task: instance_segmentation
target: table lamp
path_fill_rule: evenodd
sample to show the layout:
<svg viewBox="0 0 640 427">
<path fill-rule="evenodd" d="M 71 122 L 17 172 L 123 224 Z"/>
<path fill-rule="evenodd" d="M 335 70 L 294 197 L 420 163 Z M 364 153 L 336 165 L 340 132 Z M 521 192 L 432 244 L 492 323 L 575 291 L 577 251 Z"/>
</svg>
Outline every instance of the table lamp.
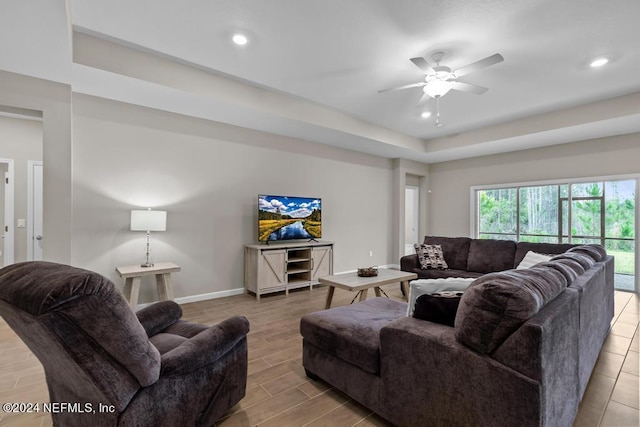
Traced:
<svg viewBox="0 0 640 427">
<path fill-rule="evenodd" d="M 149 210 L 131 210 L 131 231 L 146 231 L 146 262 L 140 266 L 143 267 L 152 267 L 154 264 L 149 261 L 150 249 L 150 231 L 166 231 L 166 211 L 162 211 L 147 209 Z"/>
</svg>

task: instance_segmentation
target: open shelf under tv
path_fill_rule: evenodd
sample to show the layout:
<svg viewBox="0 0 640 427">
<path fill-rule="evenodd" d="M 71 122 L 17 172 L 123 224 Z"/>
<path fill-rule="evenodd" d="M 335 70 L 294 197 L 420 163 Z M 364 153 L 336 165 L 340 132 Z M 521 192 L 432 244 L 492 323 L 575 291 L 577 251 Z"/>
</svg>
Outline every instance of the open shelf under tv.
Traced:
<svg viewBox="0 0 640 427">
<path fill-rule="evenodd" d="M 273 242 L 268 245 L 261 244 L 255 245 L 245 245 L 245 286 L 247 291 L 253 293 L 259 299 L 262 294 L 281 291 L 288 293 L 289 289 L 309 286 L 310 288 L 319 283 L 319 277 L 333 275 L 333 243 L 324 241 L 312 242 L 288 241 L 290 242 Z"/>
</svg>

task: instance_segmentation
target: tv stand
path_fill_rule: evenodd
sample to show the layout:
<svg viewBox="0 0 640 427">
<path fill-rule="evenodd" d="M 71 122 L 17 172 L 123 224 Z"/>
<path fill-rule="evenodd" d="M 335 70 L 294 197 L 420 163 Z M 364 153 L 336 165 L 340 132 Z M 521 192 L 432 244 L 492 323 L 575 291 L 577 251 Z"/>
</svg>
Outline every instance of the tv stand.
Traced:
<svg viewBox="0 0 640 427">
<path fill-rule="evenodd" d="M 288 290 L 308 286 L 311 290 L 315 284 L 319 284 L 319 278 L 333 274 L 333 242 L 315 241 L 313 242 L 302 242 L 272 243 L 268 245 L 244 245 L 244 278 L 246 291 L 254 294 L 258 300 L 262 294 L 274 292 L 283 291 L 288 294 Z"/>
</svg>

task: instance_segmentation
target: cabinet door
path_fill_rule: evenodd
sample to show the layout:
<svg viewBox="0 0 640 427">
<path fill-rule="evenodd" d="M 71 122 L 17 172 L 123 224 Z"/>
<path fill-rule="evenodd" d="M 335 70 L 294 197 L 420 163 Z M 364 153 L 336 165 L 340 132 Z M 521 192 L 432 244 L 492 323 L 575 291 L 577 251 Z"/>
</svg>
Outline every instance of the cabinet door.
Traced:
<svg viewBox="0 0 640 427">
<path fill-rule="evenodd" d="M 266 250 L 262 252 L 261 263 L 259 275 L 259 288 L 265 288 L 284 285 L 286 282 L 286 250 Z"/>
<path fill-rule="evenodd" d="M 333 259 L 332 254 L 332 246 L 324 246 L 322 247 L 316 247 L 312 248 L 312 280 L 317 282 L 320 277 L 328 276 L 333 274 L 333 268 L 332 263 Z"/>
</svg>

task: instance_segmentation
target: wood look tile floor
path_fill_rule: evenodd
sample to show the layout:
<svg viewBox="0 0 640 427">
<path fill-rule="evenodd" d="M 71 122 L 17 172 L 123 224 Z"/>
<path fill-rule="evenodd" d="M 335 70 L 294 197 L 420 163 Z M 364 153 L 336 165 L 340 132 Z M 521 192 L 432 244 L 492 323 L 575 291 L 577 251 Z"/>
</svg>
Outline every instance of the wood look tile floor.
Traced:
<svg viewBox="0 0 640 427">
<path fill-rule="evenodd" d="M 299 333 L 299 319 L 303 314 L 323 309 L 327 290 L 323 287 L 293 291 L 288 296 L 281 293 L 263 297 L 259 302 L 250 294 L 182 305 L 185 319 L 211 325 L 234 315 L 244 315 L 250 320 L 248 381 L 245 398 L 218 422 L 218 426 L 310 426 L 389 426 L 385 420 L 322 381 L 315 382 L 307 379 L 301 364 L 302 339 Z M 612 330 L 604 345 L 574 424 L 578 427 L 605 426 L 638 426 L 640 418 L 639 391 L 639 336 L 640 298 L 632 293 L 615 292 L 615 315 Z M 48 393 L 41 364 L 1 318 L 0 321 L 0 402 L 48 402 Z M 0 413 L 0 426 L 52 426 L 50 415 L 45 414 L 12 414 Z M 355 294 L 336 289 L 332 306 L 349 304 Z M 401 299 L 398 284 L 383 287 L 391 298 Z"/>
</svg>

